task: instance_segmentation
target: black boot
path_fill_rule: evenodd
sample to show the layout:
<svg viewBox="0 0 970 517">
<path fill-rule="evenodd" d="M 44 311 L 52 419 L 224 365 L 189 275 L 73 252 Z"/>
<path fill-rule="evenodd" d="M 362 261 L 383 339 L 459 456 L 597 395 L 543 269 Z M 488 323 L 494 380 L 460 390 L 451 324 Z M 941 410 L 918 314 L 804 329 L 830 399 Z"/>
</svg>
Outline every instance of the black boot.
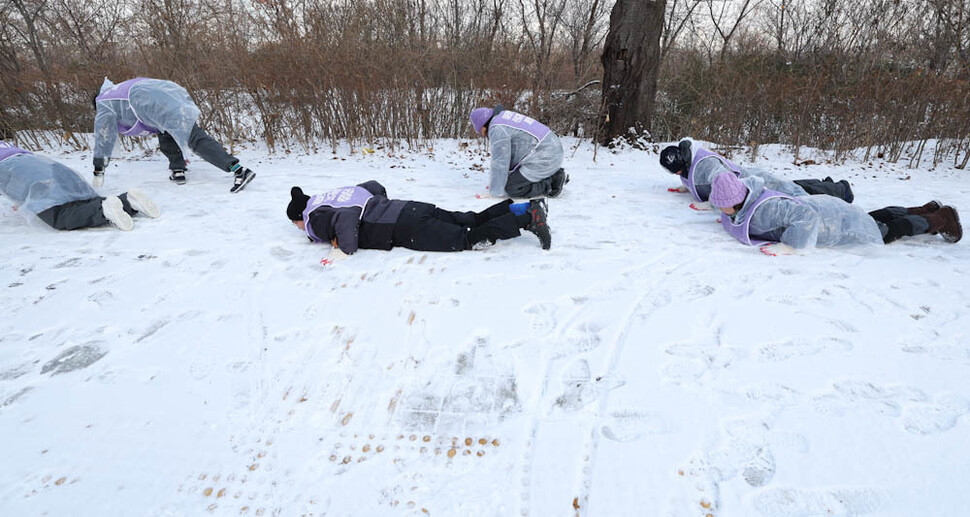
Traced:
<svg viewBox="0 0 970 517">
<path fill-rule="evenodd" d="M 525 229 L 530 232 L 536 234 L 540 241 L 542 249 L 547 250 L 551 248 L 551 233 L 547 222 L 546 203 L 545 199 L 535 199 L 530 201 L 527 214 L 531 215 L 531 221 L 526 225 Z"/>
<path fill-rule="evenodd" d="M 567 175 L 562 167 L 551 177 L 552 182 L 550 191 L 548 195 L 553 198 L 558 197 L 561 193 L 565 184 L 568 183 L 569 179 L 568 174 Z"/>
<path fill-rule="evenodd" d="M 962 228 L 957 210 L 950 206 L 944 206 L 934 212 L 922 215 L 929 223 L 929 232 L 935 234 L 939 233 L 947 242 L 954 243 L 962 239 Z"/>
</svg>

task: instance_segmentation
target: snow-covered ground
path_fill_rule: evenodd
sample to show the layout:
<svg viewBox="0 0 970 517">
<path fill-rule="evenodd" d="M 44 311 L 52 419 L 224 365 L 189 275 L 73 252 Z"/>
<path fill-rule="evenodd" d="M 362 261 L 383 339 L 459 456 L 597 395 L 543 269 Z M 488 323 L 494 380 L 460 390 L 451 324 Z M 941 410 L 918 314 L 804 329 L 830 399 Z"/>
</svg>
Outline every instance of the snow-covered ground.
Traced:
<svg viewBox="0 0 970 517">
<path fill-rule="evenodd" d="M 194 158 L 185 187 L 170 183 L 162 156 L 133 153 L 111 162 L 104 193 L 139 186 L 157 200 L 164 212 L 159 220 L 136 218 L 136 228 L 56 232 L 28 224 L 3 198 L 0 208 L 0 515 L 591 515 L 602 516 L 957 515 L 966 512 L 965 486 L 970 474 L 970 261 L 967 240 L 951 246 L 935 236 L 912 237 L 887 246 L 814 250 L 803 255 L 768 257 L 729 238 L 710 214 L 689 210 L 687 196 L 665 191 L 679 183 L 660 169 L 654 152 L 594 150 L 586 143 L 566 153 L 572 180 L 561 198 L 549 201 L 554 248 L 544 253 L 531 233 L 481 251 L 454 254 L 364 250 L 337 265 L 320 266 L 330 247 L 310 244 L 284 217 L 290 185 L 312 193 L 376 178 L 392 197 L 432 202 L 449 209 L 483 209 L 490 201 L 476 199 L 486 182 L 481 142 L 443 141 L 429 152 L 268 156 L 253 146 L 238 153 L 259 175 L 243 193 L 229 194 L 230 177 Z M 916 205 L 937 198 L 970 212 L 969 173 L 946 167 L 916 171 L 880 162 L 794 167 L 791 155 L 774 146 L 756 163 L 789 178 L 834 176 L 851 180 L 859 206 Z M 50 156 L 90 175 L 90 153 L 49 152 Z"/>
</svg>

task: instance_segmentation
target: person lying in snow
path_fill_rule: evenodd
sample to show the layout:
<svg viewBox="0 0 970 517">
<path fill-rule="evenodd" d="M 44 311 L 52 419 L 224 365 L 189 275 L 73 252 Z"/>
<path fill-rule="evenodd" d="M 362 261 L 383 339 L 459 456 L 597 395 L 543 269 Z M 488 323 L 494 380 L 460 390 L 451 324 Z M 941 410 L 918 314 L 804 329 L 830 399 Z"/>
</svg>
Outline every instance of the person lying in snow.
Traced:
<svg viewBox="0 0 970 517">
<path fill-rule="evenodd" d="M 101 197 L 75 171 L 64 165 L 47 158 L 41 157 L 0 140 L 0 191 L 19 205 L 21 209 L 35 215 L 50 226 L 59 230 L 70 230 L 101 226 L 109 222 L 125 232 L 134 228 L 131 216 L 140 213 L 155 219 L 161 214 L 157 205 L 138 189 L 132 189 L 117 197 Z"/>
<path fill-rule="evenodd" d="M 487 138 L 491 155 L 489 191 L 492 197 L 512 197 L 523 198 L 559 196 L 569 177 L 561 167 L 563 160 L 563 149 L 559 137 L 546 126 L 527 116 L 504 109 L 500 104 L 492 108 L 477 108 L 471 111 L 470 120 L 475 132 Z"/>
<path fill-rule="evenodd" d="M 201 128 L 197 123 L 200 111 L 184 88 L 174 82 L 141 77 L 115 84 L 106 78 L 94 100 L 96 110 L 94 136 L 94 185 L 99 186 L 103 183 L 104 173 L 119 133 L 126 136 L 142 136 L 157 133 L 159 148 L 168 159 L 171 172 L 169 179 L 180 185 L 185 183 L 186 162 L 183 153 L 190 148 L 204 160 L 222 170 L 234 174 L 234 181 L 230 191 L 234 193 L 243 189 L 254 179 L 255 173 L 241 165 L 238 159 L 227 153 L 222 146 Z"/>
<path fill-rule="evenodd" d="M 829 177 L 822 180 L 810 179 L 789 181 L 775 176 L 765 169 L 741 167 L 723 156 L 703 148 L 692 149 L 691 140 L 684 139 L 676 146 L 668 146 L 660 154 L 660 164 L 670 172 L 680 177 L 683 186 L 669 191 L 690 192 L 695 201 L 689 206 L 697 210 L 708 210 L 710 206 L 708 202 L 712 182 L 719 174 L 730 172 L 742 178 L 757 176 L 765 180 L 767 188 L 792 196 L 801 196 L 819 194 L 834 196 L 850 203 L 855 199 L 849 184 L 846 180 L 835 182 Z"/>
<path fill-rule="evenodd" d="M 789 254 L 798 249 L 868 243 L 890 243 L 902 237 L 928 233 L 939 234 L 948 242 L 955 243 L 963 237 L 957 209 L 932 201 L 919 207 L 908 208 L 892 206 L 867 213 L 858 207 L 832 196 L 818 195 L 795 197 L 766 188 L 764 179 L 758 177 L 738 178 L 732 174 L 721 174 L 714 179 L 709 201 L 722 211 L 721 222 L 726 231 L 741 242 L 748 245 L 760 245 L 772 242 L 778 243 L 762 247 L 761 251 L 770 255 Z"/>
<path fill-rule="evenodd" d="M 473 249 L 492 244 L 497 240 L 514 238 L 520 235 L 521 228 L 537 235 L 543 249 L 551 248 L 551 235 L 546 216 L 545 199 L 540 199 L 514 204 L 509 200 L 498 203 L 481 212 L 454 212 L 441 209 L 432 204 L 388 198 L 384 187 L 376 181 L 371 180 L 352 187 L 344 187 L 311 197 L 304 194 L 300 187 L 291 187 L 291 201 L 286 209 L 287 217 L 314 242 L 330 243 L 344 254 L 349 255 L 360 249 L 391 250 L 395 245 L 415 250 L 453 252 Z"/>
</svg>

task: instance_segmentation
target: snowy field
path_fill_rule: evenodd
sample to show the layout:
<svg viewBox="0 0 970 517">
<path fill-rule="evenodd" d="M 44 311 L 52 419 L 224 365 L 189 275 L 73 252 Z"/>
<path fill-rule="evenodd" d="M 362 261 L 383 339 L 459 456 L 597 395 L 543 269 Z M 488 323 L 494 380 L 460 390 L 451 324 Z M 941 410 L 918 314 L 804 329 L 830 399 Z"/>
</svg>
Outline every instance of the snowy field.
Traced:
<svg viewBox="0 0 970 517">
<path fill-rule="evenodd" d="M 689 210 L 687 196 L 665 191 L 679 183 L 659 168 L 656 152 L 600 150 L 595 163 L 590 143 L 566 151 L 571 184 L 549 207 L 554 248 L 544 253 L 531 233 L 481 251 L 454 254 L 363 250 L 346 261 L 320 266 L 330 247 L 310 244 L 284 217 L 290 185 L 314 193 L 375 178 L 392 197 L 432 202 L 449 209 L 479 210 L 491 203 L 475 197 L 486 185 L 481 142 L 442 141 L 431 151 L 269 156 L 253 146 L 237 153 L 259 176 L 243 193 L 229 194 L 230 177 L 192 156 L 187 186 L 171 184 L 162 155 L 131 152 L 112 162 L 103 192 L 117 194 L 136 185 L 158 201 L 164 213 L 156 220 L 137 218 L 132 233 L 113 228 L 58 233 L 29 223 L 0 198 L 0 516 L 266 515 L 611 516 L 934 516 L 966 514 L 966 481 L 970 476 L 970 253 L 967 239 L 953 246 L 929 234 L 884 246 L 818 250 L 795 256 L 768 257 L 729 238 L 711 214 Z M 791 179 L 831 176 L 852 181 L 857 204 L 867 209 L 939 199 L 970 214 L 969 173 L 947 167 L 917 171 L 879 161 L 829 165 L 793 166 L 791 155 L 774 146 L 756 163 Z M 51 156 L 90 176 L 90 153 L 49 152 Z"/>
</svg>

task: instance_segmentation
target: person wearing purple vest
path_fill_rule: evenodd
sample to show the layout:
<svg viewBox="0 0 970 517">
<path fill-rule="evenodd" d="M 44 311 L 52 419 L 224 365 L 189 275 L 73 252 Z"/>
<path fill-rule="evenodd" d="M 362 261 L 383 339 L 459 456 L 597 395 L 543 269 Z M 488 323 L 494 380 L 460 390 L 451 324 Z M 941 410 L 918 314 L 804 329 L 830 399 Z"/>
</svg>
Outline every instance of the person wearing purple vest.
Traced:
<svg viewBox="0 0 970 517">
<path fill-rule="evenodd" d="M 847 180 L 836 182 L 829 177 L 822 180 L 808 179 L 790 181 L 778 177 L 763 169 L 746 167 L 742 167 L 721 155 L 700 147 L 693 146 L 691 140 L 685 138 L 676 146 L 668 146 L 661 152 L 660 162 L 663 167 L 680 178 L 682 186 L 676 189 L 667 189 L 673 192 L 689 192 L 695 201 L 690 207 L 700 210 L 707 210 L 712 180 L 721 173 L 730 172 L 741 178 L 756 176 L 763 178 L 768 188 L 794 197 L 817 194 L 824 194 L 837 197 L 851 203 L 854 199 L 854 195 Z"/>
<path fill-rule="evenodd" d="M 51 227 L 60 230 L 71 230 L 100 226 L 110 223 L 122 230 L 129 230 L 133 228 L 132 216 L 139 213 L 154 218 L 161 215 L 157 205 L 138 189 L 132 189 L 118 196 L 101 197 L 77 172 L 62 164 L 34 154 L 0 140 L 0 192 L 19 205 L 19 213 L 32 214 Z"/>
<path fill-rule="evenodd" d="M 867 213 L 862 209 L 833 196 L 815 195 L 796 197 L 765 188 L 765 181 L 758 177 L 739 178 L 732 174 L 721 174 L 714 179 L 709 201 L 722 211 L 721 221 L 725 230 L 742 243 L 749 245 L 771 244 L 760 249 L 768 255 L 788 254 L 795 250 L 821 246 L 825 247 L 855 244 L 882 243 L 888 244 L 902 237 L 928 233 L 939 234 L 948 242 L 957 242 L 963 237 L 957 209 L 932 201 L 919 207 L 906 208 L 898 206 L 891 206 Z"/>
<path fill-rule="evenodd" d="M 562 166 L 563 150 L 559 137 L 546 126 L 531 118 L 516 112 L 503 109 L 500 104 L 493 108 L 475 108 L 469 116 L 475 132 L 487 138 L 491 155 L 489 190 L 491 197 L 512 197 L 523 198 L 559 196 L 569 179 Z"/>
<path fill-rule="evenodd" d="M 383 186 L 372 180 L 355 186 L 345 187 L 309 197 L 297 186 L 291 188 L 291 200 L 286 209 L 287 217 L 306 234 L 311 242 L 331 244 L 348 256 L 360 249 L 389 250 L 396 246 L 417 250 L 453 252 L 473 249 L 492 244 L 497 240 L 518 237 L 521 229 L 536 233 L 544 250 L 551 247 L 551 236 L 546 216 L 545 200 L 533 200 L 527 203 L 514 204 L 509 200 L 498 203 L 481 212 L 454 212 L 441 209 L 432 204 L 413 201 L 389 199 Z"/>
<path fill-rule="evenodd" d="M 232 173 L 234 177 L 230 192 L 239 192 L 255 178 L 255 173 L 241 165 L 238 159 L 226 152 L 223 147 L 197 124 L 200 111 L 184 88 L 170 81 L 140 77 L 115 84 L 106 78 L 94 100 L 95 109 L 94 186 L 103 184 L 105 167 L 108 163 L 118 135 L 135 136 L 157 135 L 160 150 L 169 159 L 170 179 L 180 185 L 186 183 L 184 151 L 191 149 L 205 161 L 224 171 Z"/>
</svg>

